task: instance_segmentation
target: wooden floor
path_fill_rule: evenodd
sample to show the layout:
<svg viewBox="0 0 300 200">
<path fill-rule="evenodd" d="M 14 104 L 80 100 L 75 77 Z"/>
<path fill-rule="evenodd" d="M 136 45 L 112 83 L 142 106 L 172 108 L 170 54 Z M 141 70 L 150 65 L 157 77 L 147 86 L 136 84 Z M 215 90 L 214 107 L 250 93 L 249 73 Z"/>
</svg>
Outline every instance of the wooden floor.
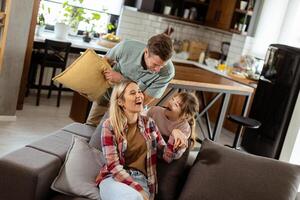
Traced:
<svg viewBox="0 0 300 200">
<path fill-rule="evenodd" d="M 35 96 L 33 95 L 26 98 L 23 110 L 16 112 L 17 120 L 14 122 L 6 122 L 0 121 L 0 156 L 14 150 L 22 147 L 42 137 L 51 133 L 68 124 L 74 122 L 68 117 L 72 98 L 70 95 L 61 97 L 61 105 L 58 109 L 56 106 L 56 96 L 53 95 L 49 100 L 44 96 L 41 97 L 40 102 L 40 106 L 35 106 Z"/>
<path fill-rule="evenodd" d="M 16 112 L 17 120 L 14 122 L 6 122 L 0 121 L 0 156 L 22 147 L 65 126 L 66 125 L 73 122 L 68 116 L 69 114 L 72 98 L 69 94 L 62 96 L 61 105 L 58 109 L 56 106 L 56 96 L 51 97 L 53 98 L 48 99 L 44 96 L 42 96 L 40 102 L 40 106 L 35 106 L 35 95 L 33 94 L 26 98 L 25 97 L 24 109 Z M 232 144 L 233 138 L 233 134 L 223 129 L 220 138 L 220 143 L 225 144 Z M 199 127 L 197 127 L 195 132 L 199 133 Z M 199 136 L 201 137 L 201 133 Z"/>
</svg>

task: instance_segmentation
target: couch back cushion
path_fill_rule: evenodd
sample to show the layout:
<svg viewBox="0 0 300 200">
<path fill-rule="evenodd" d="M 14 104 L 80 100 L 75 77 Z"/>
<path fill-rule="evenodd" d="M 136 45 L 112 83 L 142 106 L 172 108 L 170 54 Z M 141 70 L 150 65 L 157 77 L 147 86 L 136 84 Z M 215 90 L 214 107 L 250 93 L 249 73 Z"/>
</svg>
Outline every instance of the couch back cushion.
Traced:
<svg viewBox="0 0 300 200">
<path fill-rule="evenodd" d="M 202 145 L 200 151 L 192 168 L 188 176 L 186 183 L 180 196 L 179 200 L 192 200 L 196 199 L 207 200 L 255 200 L 259 199 L 268 200 L 295 200 L 300 180 L 300 166 L 294 165 L 276 160 L 252 155 L 229 148 L 208 140 L 205 140 Z"/>
<path fill-rule="evenodd" d="M 186 176 L 186 167 L 189 154 L 189 150 L 187 149 L 181 157 L 181 158 L 177 160 L 173 160 L 171 163 L 167 163 L 163 160 L 158 158 L 157 167 L 158 188 L 158 192 L 155 199 L 160 200 L 172 200 L 177 199 L 183 186 Z"/>
</svg>

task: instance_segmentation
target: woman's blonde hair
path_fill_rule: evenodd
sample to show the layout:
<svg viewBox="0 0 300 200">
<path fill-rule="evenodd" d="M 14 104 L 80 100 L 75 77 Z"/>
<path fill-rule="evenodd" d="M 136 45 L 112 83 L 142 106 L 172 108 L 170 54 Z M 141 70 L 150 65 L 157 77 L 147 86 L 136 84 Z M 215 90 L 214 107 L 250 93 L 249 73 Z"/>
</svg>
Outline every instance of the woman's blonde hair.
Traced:
<svg viewBox="0 0 300 200">
<path fill-rule="evenodd" d="M 176 96 L 180 98 L 180 104 L 181 110 L 180 117 L 182 116 L 186 117 L 191 128 L 191 137 L 190 135 L 191 141 L 191 147 L 193 147 L 195 143 L 196 139 L 195 124 L 196 126 L 195 116 L 199 109 L 199 104 L 198 99 L 193 93 L 187 92 L 180 92 L 182 93 L 178 93 Z"/>
<path fill-rule="evenodd" d="M 136 84 L 137 83 L 131 80 L 125 80 L 120 83 L 114 86 L 111 96 L 110 101 L 109 113 L 110 117 L 110 122 L 116 137 L 117 141 L 120 141 L 120 139 L 124 138 L 123 131 L 127 123 L 127 119 L 125 114 L 123 108 L 120 106 L 118 101 L 125 101 L 124 94 L 126 89 L 130 83 L 134 83 Z"/>
</svg>

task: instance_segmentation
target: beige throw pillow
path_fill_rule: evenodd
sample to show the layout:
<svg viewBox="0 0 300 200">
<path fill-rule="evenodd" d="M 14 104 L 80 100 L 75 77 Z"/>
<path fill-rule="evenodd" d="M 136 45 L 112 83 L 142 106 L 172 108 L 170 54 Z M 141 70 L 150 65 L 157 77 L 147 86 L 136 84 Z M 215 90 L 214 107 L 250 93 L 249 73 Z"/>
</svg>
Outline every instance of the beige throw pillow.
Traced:
<svg viewBox="0 0 300 200">
<path fill-rule="evenodd" d="M 96 200 L 100 199 L 99 190 L 95 182 L 97 176 L 101 167 L 102 167 L 105 162 L 102 152 L 94 148 L 90 147 L 86 141 L 75 136 L 74 135 L 72 144 L 69 149 L 64 163 L 60 170 L 59 174 L 55 179 L 51 186 L 52 189 L 61 193 L 73 196 L 78 196 Z"/>
<path fill-rule="evenodd" d="M 68 68 L 58 75 L 53 78 L 53 80 L 58 82 L 75 91 L 76 91 L 87 98 L 92 101 L 98 100 L 105 92 L 110 86 L 104 77 L 103 72 L 106 69 L 111 69 L 111 67 L 107 61 L 103 58 L 98 55 L 91 49 L 87 49 L 82 55 L 71 64 Z"/>
</svg>

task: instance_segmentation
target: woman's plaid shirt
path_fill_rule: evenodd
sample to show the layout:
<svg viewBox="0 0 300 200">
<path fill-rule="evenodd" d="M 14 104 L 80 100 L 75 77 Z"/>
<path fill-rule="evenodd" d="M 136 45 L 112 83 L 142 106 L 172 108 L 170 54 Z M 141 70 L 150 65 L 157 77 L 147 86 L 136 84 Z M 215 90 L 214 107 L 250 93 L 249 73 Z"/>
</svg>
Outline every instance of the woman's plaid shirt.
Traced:
<svg viewBox="0 0 300 200">
<path fill-rule="evenodd" d="M 101 168 L 96 180 L 97 184 L 98 184 L 109 175 L 112 175 L 114 179 L 118 181 L 126 184 L 132 187 L 138 191 L 142 191 L 143 189 L 140 184 L 134 181 L 127 171 L 124 169 L 125 161 L 125 156 L 124 154 L 127 148 L 127 143 L 126 139 L 120 139 L 120 141 L 116 141 L 116 137 L 110 124 L 110 120 L 108 118 L 103 124 L 101 136 L 102 148 L 103 154 L 106 160 L 106 164 Z M 163 139 L 155 123 L 152 119 L 145 116 L 140 115 L 138 119 L 138 126 L 146 141 L 147 149 L 147 155 L 146 164 L 148 185 L 150 193 L 150 199 L 154 199 L 154 195 L 157 191 L 156 162 L 157 164 L 157 148 L 163 149 L 163 157 L 165 161 L 170 162 L 173 160 L 176 153 L 173 150 L 173 145 L 169 144 L 167 146 Z M 128 126 L 126 126 L 124 132 L 128 131 Z"/>
</svg>

